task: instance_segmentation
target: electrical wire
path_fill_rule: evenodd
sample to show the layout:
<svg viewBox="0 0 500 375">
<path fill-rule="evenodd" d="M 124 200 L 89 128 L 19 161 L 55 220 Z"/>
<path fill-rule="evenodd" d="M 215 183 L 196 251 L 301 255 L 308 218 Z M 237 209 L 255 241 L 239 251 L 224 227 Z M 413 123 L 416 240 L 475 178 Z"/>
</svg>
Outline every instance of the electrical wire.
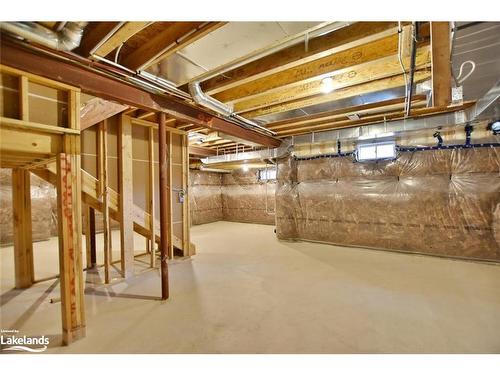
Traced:
<svg viewBox="0 0 500 375">
<path fill-rule="evenodd" d="M 398 59 L 403 73 L 405 85 L 405 88 L 409 87 L 408 86 L 408 81 L 406 71 L 406 69 L 403 63 L 402 56 L 402 32 L 401 21 L 398 21 Z M 405 97 L 404 110 L 406 114 L 408 97 L 407 96 L 407 90 L 405 90 Z"/>
<path fill-rule="evenodd" d="M 475 62 L 471 60 L 467 60 L 461 64 L 459 69 L 459 73 L 456 79 L 457 81 L 457 85 L 459 85 L 463 83 L 466 79 L 468 79 L 475 70 L 476 66 Z M 462 78 L 463 70 L 463 69 L 466 64 L 470 64 L 471 66 L 471 70 L 463 77 Z"/>
</svg>

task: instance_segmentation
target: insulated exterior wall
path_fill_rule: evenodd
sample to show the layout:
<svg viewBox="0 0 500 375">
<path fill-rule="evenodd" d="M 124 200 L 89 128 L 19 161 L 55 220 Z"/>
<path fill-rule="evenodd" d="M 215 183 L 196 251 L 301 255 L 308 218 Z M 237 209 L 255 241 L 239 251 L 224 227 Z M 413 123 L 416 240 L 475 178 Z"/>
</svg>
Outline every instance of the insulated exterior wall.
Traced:
<svg viewBox="0 0 500 375">
<path fill-rule="evenodd" d="M 190 202 L 191 224 L 195 225 L 208 223 L 223 220 L 222 201 L 222 174 L 219 173 L 190 170 Z"/>
<path fill-rule="evenodd" d="M 223 216 L 225 221 L 243 222 L 275 225 L 275 193 L 276 181 L 259 181 L 258 176 L 258 169 L 251 169 L 246 172 L 241 169 L 234 169 L 231 174 L 224 174 L 222 178 L 222 192 Z"/>
<path fill-rule="evenodd" d="M 246 172 L 240 169 L 236 169 L 226 174 L 192 170 L 190 172 L 190 198 L 191 220 L 192 225 L 203 224 L 220 220 L 275 225 L 274 215 L 275 207 L 275 193 L 276 181 L 258 181 L 258 169 L 252 169 Z"/>
<path fill-rule="evenodd" d="M 278 238 L 292 240 L 308 240 L 347 245 L 380 248 L 447 256 L 500 261 L 500 147 L 402 152 L 395 161 L 374 163 L 354 163 L 351 157 L 337 157 L 297 160 L 291 157 L 280 161 L 278 171 L 278 185 L 276 195 L 276 217 Z"/>
</svg>

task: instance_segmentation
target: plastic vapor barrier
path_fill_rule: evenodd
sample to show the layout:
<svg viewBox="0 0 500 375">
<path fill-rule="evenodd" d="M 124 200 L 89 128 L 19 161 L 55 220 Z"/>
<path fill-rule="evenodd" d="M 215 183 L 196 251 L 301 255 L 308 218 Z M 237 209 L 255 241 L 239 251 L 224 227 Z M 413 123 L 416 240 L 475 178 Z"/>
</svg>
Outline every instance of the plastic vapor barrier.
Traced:
<svg viewBox="0 0 500 375">
<path fill-rule="evenodd" d="M 276 200 L 277 238 L 291 240 L 307 240 L 346 245 L 380 248 L 445 256 L 500 261 L 500 147 L 481 147 L 400 152 L 396 160 L 376 163 L 355 163 L 351 156 L 318 158 L 309 160 L 300 160 L 289 157 L 279 162 Z"/>
</svg>

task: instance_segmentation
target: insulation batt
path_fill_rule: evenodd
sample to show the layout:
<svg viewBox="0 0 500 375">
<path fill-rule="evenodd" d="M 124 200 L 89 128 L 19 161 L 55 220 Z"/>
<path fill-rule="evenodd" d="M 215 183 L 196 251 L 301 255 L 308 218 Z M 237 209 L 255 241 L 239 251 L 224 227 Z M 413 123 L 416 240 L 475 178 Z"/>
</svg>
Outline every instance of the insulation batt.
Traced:
<svg viewBox="0 0 500 375">
<path fill-rule="evenodd" d="M 295 160 L 291 157 L 280 161 L 278 169 L 278 182 L 276 194 L 276 218 L 278 238 L 289 240 L 307 240 L 346 245 L 370 247 L 466 258 L 500 261 L 500 148 L 472 148 L 466 149 L 402 152 L 395 161 L 372 163 L 354 163 L 351 157 L 339 157 L 308 160 Z"/>
<path fill-rule="evenodd" d="M 258 178 L 258 170 L 250 170 L 246 172 L 239 170 L 233 170 L 231 174 L 224 174 L 192 170 L 190 170 L 190 208 L 192 225 L 207 223 L 221 220 L 275 225 L 274 215 L 275 207 L 275 190 L 276 182 L 261 182 Z"/>
</svg>

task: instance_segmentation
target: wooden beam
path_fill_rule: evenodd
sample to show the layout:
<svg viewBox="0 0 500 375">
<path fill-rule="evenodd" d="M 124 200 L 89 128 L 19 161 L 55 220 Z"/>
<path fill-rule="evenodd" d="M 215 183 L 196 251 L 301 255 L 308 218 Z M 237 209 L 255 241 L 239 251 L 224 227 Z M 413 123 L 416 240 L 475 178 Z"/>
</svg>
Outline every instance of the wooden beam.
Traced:
<svg viewBox="0 0 500 375">
<path fill-rule="evenodd" d="M 127 109 L 128 106 L 109 101 L 97 97 L 88 101 L 85 105 L 81 110 L 80 114 L 81 120 L 81 129 L 82 131 L 90 127 Z"/>
<path fill-rule="evenodd" d="M 131 53 L 123 57 L 121 61 L 121 64 L 133 70 L 143 69 L 150 65 L 154 59 L 165 54 L 169 50 L 180 44 L 183 37 L 192 32 L 196 32 L 197 28 L 204 24 L 201 22 L 174 22 L 155 35 L 145 43 Z"/>
<path fill-rule="evenodd" d="M 216 155 L 216 151 L 213 150 L 205 147 L 196 146 L 190 145 L 189 148 L 189 155 L 193 155 L 205 157 L 208 156 L 212 156 Z"/>
<path fill-rule="evenodd" d="M 66 345 L 85 336 L 85 321 L 84 294 L 81 240 L 81 216 L 80 165 L 78 151 L 79 138 L 75 136 L 65 136 L 66 149 L 67 153 L 57 154 L 57 191 L 58 213 L 59 253 L 61 304 L 63 336 L 63 341 Z"/>
<path fill-rule="evenodd" d="M 215 117 L 205 111 L 169 96 L 150 93 L 142 89 L 132 86 L 110 77 L 89 70 L 81 65 L 76 65 L 66 61 L 62 61 L 56 58 L 38 54 L 34 54 L 21 45 L 14 44 L 3 37 L 0 42 L 2 46 L 2 52 L 0 56 L 0 60 L 3 64 L 36 74 L 45 77 L 64 82 L 81 88 L 83 92 L 109 100 L 115 101 L 119 103 L 157 112 L 163 112 L 176 119 L 206 127 L 211 127 L 210 121 Z M 238 133 L 241 138 L 251 140 L 265 146 L 270 146 L 270 142 L 274 144 L 281 142 L 268 136 L 249 129 L 245 129 L 233 123 L 220 119 L 217 122 L 220 131 L 228 134 Z"/>
<path fill-rule="evenodd" d="M 336 52 L 353 47 L 358 44 L 365 43 L 376 38 L 380 38 L 381 35 L 376 35 L 388 31 L 393 32 L 397 26 L 397 22 L 359 22 L 346 27 L 311 39 L 308 44 L 308 49 L 306 50 L 303 43 L 296 44 L 234 69 L 228 71 L 221 75 L 208 80 L 202 83 L 203 90 L 210 94 L 214 94 L 223 90 L 275 73 Z"/>
<path fill-rule="evenodd" d="M 383 110 L 389 106 L 405 104 L 406 97 L 400 97 L 398 98 L 390 99 L 378 102 L 375 102 L 348 107 L 306 116 L 270 123 L 266 127 L 275 131 L 279 131 L 288 128 L 306 125 L 315 125 L 327 122 L 339 118 L 345 118 L 351 114 L 359 114 L 368 111 L 379 109 Z M 426 101 L 426 95 L 415 95 L 412 99 L 413 102 L 422 101 Z"/>
<path fill-rule="evenodd" d="M 225 126 L 225 121 L 219 118 L 214 117 L 207 123 L 207 127 L 212 130 L 217 131 L 243 139 L 265 146 L 272 147 L 278 147 L 281 142 L 274 138 L 267 136 L 261 134 L 238 126 L 236 129 L 232 129 L 229 132 Z"/>
<path fill-rule="evenodd" d="M 277 135 L 282 138 L 288 137 L 292 135 L 299 135 L 314 132 L 353 127 L 386 121 L 392 121 L 407 118 L 405 111 L 397 111 L 395 112 L 372 115 L 362 117 L 358 120 L 351 120 L 331 121 L 330 123 L 286 130 Z M 462 110 L 471 106 L 474 102 L 467 102 L 463 104 L 455 106 L 441 107 L 415 108 L 409 118 L 423 117 Z"/>
<path fill-rule="evenodd" d="M 164 113 L 160 113 L 159 130 L 159 160 L 160 166 L 159 173 L 160 211 L 160 238 L 161 242 L 160 249 L 161 291 L 161 299 L 164 300 L 168 299 L 169 295 L 167 252 L 168 245 L 170 241 L 170 237 L 171 233 L 169 233 L 170 223 L 172 219 L 171 217 L 169 208 L 170 194 L 168 182 L 169 176 L 167 155 L 170 150 L 167 150 L 166 116 Z"/>
<path fill-rule="evenodd" d="M 448 106 L 451 102 L 451 81 L 452 77 L 451 70 L 450 51 L 451 47 L 450 34 L 450 26 L 449 22 L 431 22 L 431 28 L 432 72 L 432 100 L 433 106 Z"/>
<path fill-rule="evenodd" d="M 109 35 L 119 26 L 119 22 L 90 22 L 85 29 L 80 46 L 74 51 L 78 54 L 85 57 L 89 57 L 92 50 L 98 46 Z"/>
<path fill-rule="evenodd" d="M 306 107 L 314 105 L 333 101 L 373 92 L 404 86 L 404 79 L 402 75 L 398 75 L 391 77 L 382 79 L 334 91 L 328 94 L 321 94 L 311 97 L 299 99 L 281 104 L 277 104 L 264 107 L 248 112 L 244 113 L 244 117 L 251 118 L 273 113 L 278 113 Z M 415 82 L 419 82 L 429 78 L 430 76 L 430 72 L 426 70 L 422 70 L 415 73 Z"/>
<path fill-rule="evenodd" d="M 251 82 L 219 93 L 213 96 L 218 100 L 224 102 L 230 102 L 238 99 L 265 92 L 280 87 L 314 78 L 322 77 L 334 71 L 340 70 L 397 54 L 398 48 L 398 35 L 396 33 L 385 38 L 376 40 L 370 43 L 361 45 L 326 56 L 310 62 L 293 67 Z"/>
<path fill-rule="evenodd" d="M 120 198 L 119 203 L 120 225 L 121 261 L 122 275 L 125 279 L 134 275 L 134 262 L 133 209 L 132 152 L 132 125 L 129 116 L 120 116 L 120 120 L 118 128 L 118 146 L 119 168 L 119 186 Z"/>
<path fill-rule="evenodd" d="M 102 43 L 99 46 L 94 53 L 99 56 L 104 57 L 114 50 L 123 43 L 127 41 L 131 37 L 146 27 L 151 22 L 125 22 L 121 27 Z"/>
<path fill-rule="evenodd" d="M 397 56 L 392 56 L 338 71 L 332 72 L 330 76 L 333 80 L 334 90 L 338 90 L 343 88 L 357 85 L 401 74 L 401 67 Z M 239 102 L 234 105 L 234 111 L 240 113 L 271 105 L 298 99 L 322 94 L 321 77 L 286 86 Z M 430 51 L 428 47 L 423 47 L 418 50 L 416 58 L 416 69 L 422 69 L 430 65 Z"/>
<path fill-rule="evenodd" d="M 33 256 L 32 233 L 31 201 L 30 178 L 30 172 L 26 170 L 16 168 L 12 170 L 12 197 L 13 219 L 14 255 L 15 288 L 26 288 L 32 285 L 34 281 L 34 269 Z"/>
</svg>

